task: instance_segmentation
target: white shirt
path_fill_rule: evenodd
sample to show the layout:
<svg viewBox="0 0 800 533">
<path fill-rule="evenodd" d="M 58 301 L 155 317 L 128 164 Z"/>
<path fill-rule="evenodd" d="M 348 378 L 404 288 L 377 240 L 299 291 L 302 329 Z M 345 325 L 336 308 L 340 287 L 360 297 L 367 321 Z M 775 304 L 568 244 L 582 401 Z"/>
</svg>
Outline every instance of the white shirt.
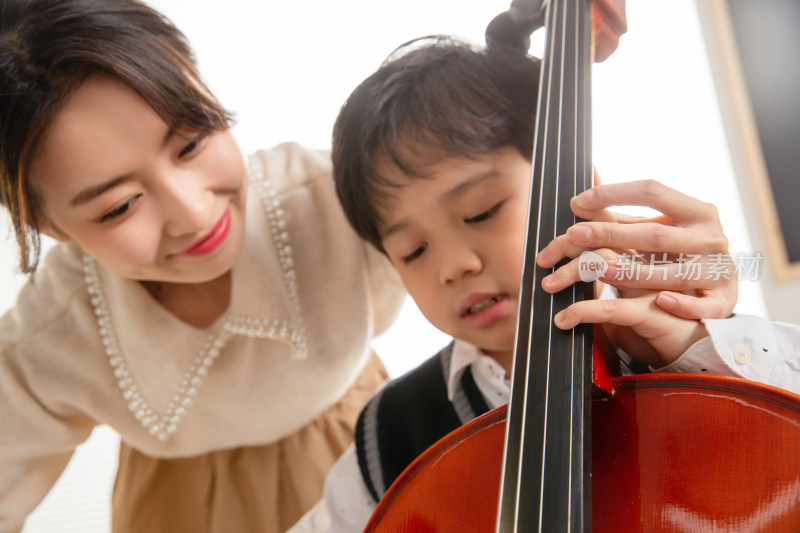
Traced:
<svg viewBox="0 0 800 533">
<path fill-rule="evenodd" d="M 703 320 L 709 336 L 695 343 L 679 358 L 668 366 L 658 369 L 659 372 L 679 372 L 702 373 L 743 378 L 775 386 L 800 395 L 800 326 L 769 321 L 755 316 L 738 315 L 729 319 Z M 323 498 L 288 533 L 308 533 L 313 532 L 346 533 L 363 531 L 376 506 L 362 478 L 352 444 L 339 459 L 326 478 Z M 452 400 L 453 394 L 466 367 L 471 366 L 473 378 L 489 408 L 495 408 L 508 403 L 510 387 L 503 368 L 492 358 L 483 354 L 474 346 L 463 341 L 455 340 L 448 379 L 448 396 Z"/>
</svg>

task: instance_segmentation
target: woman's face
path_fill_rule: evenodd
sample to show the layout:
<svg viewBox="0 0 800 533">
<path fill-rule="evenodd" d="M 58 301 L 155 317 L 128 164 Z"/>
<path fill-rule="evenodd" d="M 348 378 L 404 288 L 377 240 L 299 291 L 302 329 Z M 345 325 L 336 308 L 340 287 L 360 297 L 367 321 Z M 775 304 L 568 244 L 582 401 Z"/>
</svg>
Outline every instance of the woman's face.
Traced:
<svg viewBox="0 0 800 533">
<path fill-rule="evenodd" d="M 241 250 L 244 233 L 244 210 L 247 179 L 243 159 L 229 131 L 215 131 L 208 134 L 192 131 L 174 131 L 130 88 L 111 76 L 96 76 L 89 79 L 68 98 L 41 140 L 32 159 L 29 176 L 40 197 L 44 219 L 40 224 L 43 232 L 59 240 L 73 240 L 105 267 L 118 275 L 132 280 L 180 283 L 201 283 L 215 279 L 229 271 Z"/>
</svg>

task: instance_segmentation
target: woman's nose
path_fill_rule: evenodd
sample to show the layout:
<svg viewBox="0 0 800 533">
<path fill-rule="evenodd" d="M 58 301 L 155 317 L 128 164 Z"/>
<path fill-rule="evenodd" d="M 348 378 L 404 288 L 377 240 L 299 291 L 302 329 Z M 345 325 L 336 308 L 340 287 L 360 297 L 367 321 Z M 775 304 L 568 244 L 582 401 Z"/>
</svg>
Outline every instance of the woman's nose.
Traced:
<svg viewBox="0 0 800 533">
<path fill-rule="evenodd" d="M 213 191 L 204 186 L 203 180 L 193 176 L 180 176 L 172 179 L 165 183 L 163 204 L 166 212 L 165 232 L 169 235 L 176 236 L 200 232 L 209 228 L 212 224 L 214 197 Z"/>
</svg>

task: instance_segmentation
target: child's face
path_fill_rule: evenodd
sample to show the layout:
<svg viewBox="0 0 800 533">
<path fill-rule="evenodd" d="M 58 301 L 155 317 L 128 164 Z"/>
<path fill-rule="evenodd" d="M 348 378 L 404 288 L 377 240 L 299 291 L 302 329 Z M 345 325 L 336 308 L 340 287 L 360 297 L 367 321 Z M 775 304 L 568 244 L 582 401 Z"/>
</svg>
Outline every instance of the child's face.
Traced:
<svg viewBox="0 0 800 533">
<path fill-rule="evenodd" d="M 431 323 L 449 335 L 473 343 L 490 355 L 508 357 L 513 349 L 520 279 L 526 228 L 531 166 L 515 149 L 507 146 L 473 160 L 458 157 L 447 159 L 432 166 L 431 178 L 408 178 L 395 168 L 384 173 L 391 180 L 404 187 L 388 191 L 396 197 L 378 209 L 382 222 L 379 229 L 383 245 L 409 292 L 422 312 Z"/>
<path fill-rule="evenodd" d="M 228 131 L 217 131 L 203 137 L 192 131 L 170 131 L 165 122 L 129 87 L 110 77 L 96 76 L 89 79 L 68 98 L 43 137 L 33 157 L 30 172 L 33 186 L 40 195 L 43 214 L 42 231 L 60 240 L 73 240 L 104 266 L 120 276 L 131 279 L 181 283 L 199 283 L 215 279 L 229 270 L 240 252 L 243 238 L 246 177 L 242 156 Z"/>
</svg>

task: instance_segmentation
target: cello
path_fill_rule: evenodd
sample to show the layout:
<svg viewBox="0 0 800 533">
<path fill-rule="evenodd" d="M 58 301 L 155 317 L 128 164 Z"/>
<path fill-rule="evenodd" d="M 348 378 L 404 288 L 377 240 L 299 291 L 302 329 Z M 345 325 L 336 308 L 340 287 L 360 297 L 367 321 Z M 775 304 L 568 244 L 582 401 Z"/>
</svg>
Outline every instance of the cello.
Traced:
<svg viewBox="0 0 800 533">
<path fill-rule="evenodd" d="M 521 288 L 510 402 L 445 436 L 406 468 L 384 495 L 365 531 L 412 532 L 632 532 L 800 532 L 800 397 L 782 390 L 736 378 L 691 374 L 618 375 L 602 338 L 585 325 L 565 332 L 552 325 L 555 314 L 578 300 L 591 297 L 591 285 L 567 289 L 551 296 L 538 283 L 548 272 L 534 264 L 537 250 L 576 222 L 567 201 L 591 185 L 590 92 L 592 38 L 597 32 L 624 29 L 624 15 L 607 0 L 549 0 L 527 21 L 531 32 L 539 19 L 544 20 L 547 36 L 542 66 L 534 151 L 529 225 Z M 522 2 L 514 1 L 511 12 Z"/>
</svg>

